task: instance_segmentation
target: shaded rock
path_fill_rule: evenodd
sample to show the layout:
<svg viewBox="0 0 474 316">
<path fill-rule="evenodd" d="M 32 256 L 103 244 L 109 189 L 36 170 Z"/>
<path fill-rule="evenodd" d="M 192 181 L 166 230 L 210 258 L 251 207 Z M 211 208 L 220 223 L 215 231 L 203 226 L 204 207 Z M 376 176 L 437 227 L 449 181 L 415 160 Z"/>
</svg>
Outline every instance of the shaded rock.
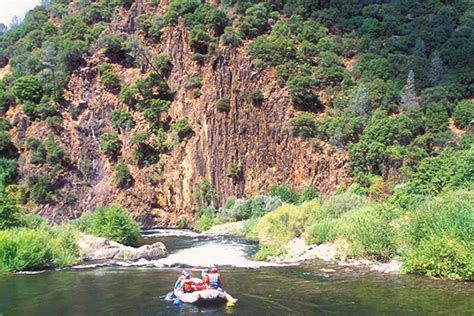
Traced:
<svg viewBox="0 0 474 316">
<path fill-rule="evenodd" d="M 83 234 L 81 234 L 78 244 L 80 250 L 83 255 L 83 261 L 102 260 L 121 260 L 136 261 L 141 259 L 152 260 L 158 259 L 167 256 L 167 251 L 165 245 L 161 242 L 157 242 L 151 245 L 145 245 L 138 248 L 123 245 L 117 242 L 94 236 Z"/>
</svg>

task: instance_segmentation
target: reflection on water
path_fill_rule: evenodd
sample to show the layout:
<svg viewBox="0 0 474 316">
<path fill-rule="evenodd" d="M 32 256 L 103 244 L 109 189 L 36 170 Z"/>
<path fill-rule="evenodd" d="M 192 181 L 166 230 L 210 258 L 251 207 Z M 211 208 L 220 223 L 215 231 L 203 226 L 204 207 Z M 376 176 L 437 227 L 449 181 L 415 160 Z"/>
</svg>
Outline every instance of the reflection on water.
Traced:
<svg viewBox="0 0 474 316">
<path fill-rule="evenodd" d="M 264 267 L 256 269 L 226 266 L 221 269 L 224 285 L 231 295 L 240 300 L 232 309 L 226 306 L 212 307 L 199 307 L 183 304 L 177 307 L 163 299 L 181 270 L 174 268 L 138 267 L 106 267 L 94 269 L 70 270 L 29 275 L 0 274 L 0 314 L 9 315 L 200 315 L 317 315 L 347 314 L 356 315 L 381 314 L 474 314 L 474 286 L 468 283 L 438 281 L 412 276 L 384 275 L 362 269 L 346 269 L 320 262 L 299 266 L 277 267 Z M 238 240 L 188 236 L 170 237 L 163 239 L 170 250 L 174 262 L 187 260 L 186 255 L 195 253 L 184 250 L 195 248 L 205 252 L 228 248 L 227 256 L 249 252 L 255 251 L 254 245 L 246 243 L 240 244 Z M 324 273 L 320 271 L 322 267 L 335 269 L 336 273 Z M 211 260 L 220 260 L 218 254 Z M 191 269 L 197 275 L 200 269 Z M 155 236 L 148 240 L 153 243 Z"/>
</svg>

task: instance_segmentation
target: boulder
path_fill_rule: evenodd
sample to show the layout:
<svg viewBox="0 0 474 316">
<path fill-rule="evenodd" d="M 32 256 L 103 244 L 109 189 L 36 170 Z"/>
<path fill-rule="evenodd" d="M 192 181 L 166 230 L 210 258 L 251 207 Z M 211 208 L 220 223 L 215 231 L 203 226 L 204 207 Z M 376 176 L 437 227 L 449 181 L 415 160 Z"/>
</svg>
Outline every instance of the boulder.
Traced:
<svg viewBox="0 0 474 316">
<path fill-rule="evenodd" d="M 136 261 L 141 259 L 154 260 L 167 256 L 167 251 L 165 246 L 161 241 L 150 245 L 144 245 L 138 248 L 123 245 L 117 242 L 105 239 L 105 238 L 82 234 L 77 244 L 83 256 L 83 261 L 102 260 L 117 260 Z"/>
</svg>

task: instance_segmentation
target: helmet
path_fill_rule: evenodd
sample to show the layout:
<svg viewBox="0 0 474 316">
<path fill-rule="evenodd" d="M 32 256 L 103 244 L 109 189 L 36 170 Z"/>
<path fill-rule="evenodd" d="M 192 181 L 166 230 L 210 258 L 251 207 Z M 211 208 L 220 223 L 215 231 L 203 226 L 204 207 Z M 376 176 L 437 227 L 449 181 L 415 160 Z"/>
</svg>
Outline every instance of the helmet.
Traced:
<svg viewBox="0 0 474 316">
<path fill-rule="evenodd" d="M 190 273 L 186 271 L 183 270 L 181 274 L 186 278 L 188 278 L 186 279 L 190 278 Z"/>
<path fill-rule="evenodd" d="M 218 271 L 217 267 L 212 267 L 210 270 L 211 273 L 217 273 Z"/>
<path fill-rule="evenodd" d="M 211 270 L 209 268 L 205 268 L 203 271 L 205 273 L 207 273 Z"/>
</svg>

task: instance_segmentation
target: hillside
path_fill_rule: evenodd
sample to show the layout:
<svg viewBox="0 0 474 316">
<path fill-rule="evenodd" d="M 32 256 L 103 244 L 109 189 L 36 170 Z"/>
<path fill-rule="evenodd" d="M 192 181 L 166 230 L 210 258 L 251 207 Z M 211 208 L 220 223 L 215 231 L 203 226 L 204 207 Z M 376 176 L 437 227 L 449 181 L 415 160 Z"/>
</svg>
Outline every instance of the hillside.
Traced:
<svg viewBox="0 0 474 316">
<path fill-rule="evenodd" d="M 179 0 L 129 1 L 124 0 L 80 1 L 52 0 L 48 7 L 39 7 L 29 12 L 23 23 L 0 37 L 0 104 L 3 108 L 0 140 L 2 188 L 26 208 L 55 222 L 79 217 L 84 211 L 115 202 L 123 206 L 146 227 L 193 224 L 196 209 L 210 205 L 221 206 L 229 196 L 248 197 L 266 193 L 273 185 L 282 184 L 301 190 L 312 185 L 324 197 L 351 185 L 371 199 L 382 199 L 392 194 L 396 185 L 416 178 L 420 194 L 437 194 L 446 187 L 468 187 L 472 181 L 472 167 L 461 181 L 444 176 L 433 187 L 415 174 L 435 157 L 452 161 L 468 152 L 472 145 L 474 110 L 474 59 L 465 57 L 474 54 L 474 10 L 470 1 L 450 1 L 410 2 L 370 1 L 365 5 L 340 1 L 218 1 Z"/>
</svg>

